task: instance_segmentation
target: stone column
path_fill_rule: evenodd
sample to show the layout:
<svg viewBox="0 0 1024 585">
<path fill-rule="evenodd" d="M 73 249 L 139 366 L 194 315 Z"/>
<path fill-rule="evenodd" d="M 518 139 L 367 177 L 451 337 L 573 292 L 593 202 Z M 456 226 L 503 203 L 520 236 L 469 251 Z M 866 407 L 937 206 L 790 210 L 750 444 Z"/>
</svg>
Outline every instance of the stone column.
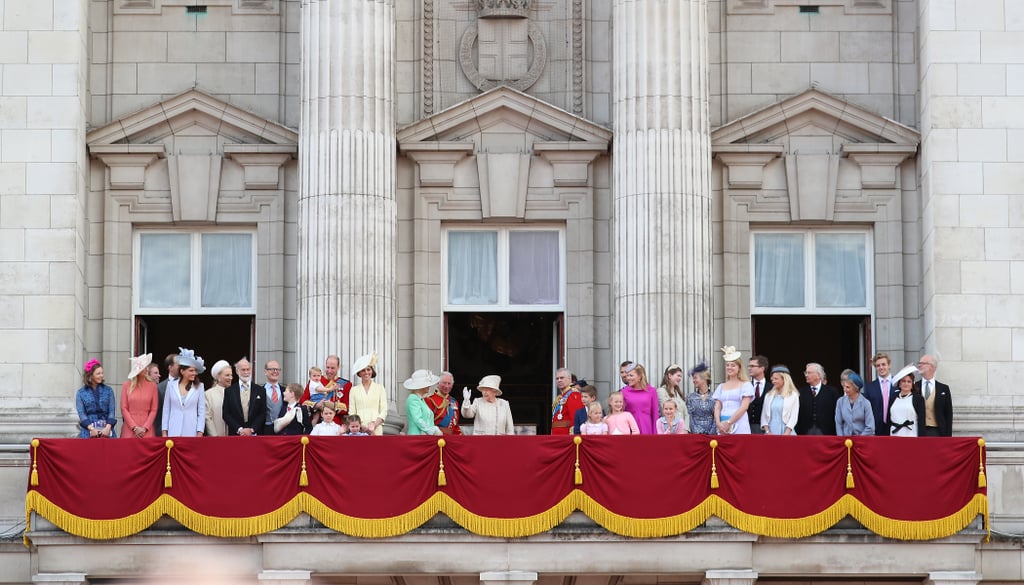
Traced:
<svg viewBox="0 0 1024 585">
<path fill-rule="evenodd" d="M 711 359 L 712 299 L 711 195 L 710 178 L 711 157 L 708 107 L 707 0 L 614 0 L 613 26 L 614 94 L 613 190 L 612 353 L 617 380 L 617 364 L 624 359 L 634 359 L 646 365 L 651 384 L 657 386 L 664 368 L 673 363 L 690 367 L 703 358 Z"/>
<path fill-rule="evenodd" d="M 39 585 L 88 585 L 88 581 L 85 573 L 37 573 L 32 576 L 32 583 Z"/>
<path fill-rule="evenodd" d="M 702 585 L 754 585 L 758 578 L 758 572 L 751 570 L 706 570 L 705 577 L 702 582 Z"/>
<path fill-rule="evenodd" d="M 298 306 L 297 345 L 300 370 L 323 361 L 329 353 L 341 356 L 341 375 L 351 377 L 350 366 L 358 356 L 374 351 L 378 352 L 378 381 L 388 387 L 392 403 L 397 397 L 395 385 L 408 372 L 396 372 L 396 227 L 397 223 L 394 100 L 395 50 L 395 0 L 302 0 L 302 70 L 300 148 L 300 190 L 298 212 L 297 302 Z"/>
<path fill-rule="evenodd" d="M 538 578 L 538 573 L 534 572 L 520 571 L 492 571 L 480 573 L 480 585 L 534 585 Z"/>
</svg>

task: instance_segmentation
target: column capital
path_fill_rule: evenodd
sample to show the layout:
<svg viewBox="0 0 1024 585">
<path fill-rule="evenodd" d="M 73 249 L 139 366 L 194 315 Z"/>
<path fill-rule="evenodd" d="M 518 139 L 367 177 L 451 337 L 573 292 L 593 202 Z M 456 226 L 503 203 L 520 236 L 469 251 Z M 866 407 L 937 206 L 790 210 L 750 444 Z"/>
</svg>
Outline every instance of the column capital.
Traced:
<svg viewBox="0 0 1024 585">
<path fill-rule="evenodd" d="M 32 576 L 32 582 L 42 585 L 87 585 L 86 573 L 37 573 Z"/>
<path fill-rule="evenodd" d="M 754 585 L 758 577 L 758 573 L 751 569 L 743 569 L 739 570 L 706 570 L 705 577 L 702 582 L 702 585 Z"/>
<path fill-rule="evenodd" d="M 537 581 L 538 573 L 525 571 L 490 571 L 480 573 L 480 581 L 481 585 L 532 585 Z"/>
<path fill-rule="evenodd" d="M 982 577 L 979 573 L 972 571 L 941 571 L 937 572 L 930 572 L 927 578 L 923 580 L 923 585 L 976 585 L 981 581 Z"/>
</svg>

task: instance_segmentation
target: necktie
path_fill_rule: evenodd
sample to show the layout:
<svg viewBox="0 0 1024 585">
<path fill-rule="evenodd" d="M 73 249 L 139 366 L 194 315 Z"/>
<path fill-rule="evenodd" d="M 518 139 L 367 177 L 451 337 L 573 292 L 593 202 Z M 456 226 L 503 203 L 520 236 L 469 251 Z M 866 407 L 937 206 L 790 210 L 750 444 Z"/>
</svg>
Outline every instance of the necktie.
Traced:
<svg viewBox="0 0 1024 585">
<path fill-rule="evenodd" d="M 929 381 L 925 381 L 925 396 L 924 396 L 926 400 L 930 397 L 931 391 L 931 382 Z"/>
<path fill-rule="evenodd" d="M 248 422 L 249 404 L 249 391 L 250 391 L 248 382 L 243 380 L 240 383 L 242 391 L 241 394 L 241 398 L 243 414 L 243 418 Z"/>
<path fill-rule="evenodd" d="M 818 394 L 818 388 L 817 386 L 813 386 L 812 389 L 813 395 L 816 397 Z"/>
<path fill-rule="evenodd" d="M 277 384 L 273 384 L 271 385 L 272 391 L 272 398 L 271 396 L 272 401 L 276 404 L 279 402 L 279 394 Z"/>
<path fill-rule="evenodd" d="M 756 381 L 755 384 L 755 399 L 759 398 L 760 396 L 760 381 Z"/>
<path fill-rule="evenodd" d="M 882 392 L 883 420 L 888 420 L 889 390 L 889 378 L 882 378 L 881 381 L 882 388 Z"/>
</svg>

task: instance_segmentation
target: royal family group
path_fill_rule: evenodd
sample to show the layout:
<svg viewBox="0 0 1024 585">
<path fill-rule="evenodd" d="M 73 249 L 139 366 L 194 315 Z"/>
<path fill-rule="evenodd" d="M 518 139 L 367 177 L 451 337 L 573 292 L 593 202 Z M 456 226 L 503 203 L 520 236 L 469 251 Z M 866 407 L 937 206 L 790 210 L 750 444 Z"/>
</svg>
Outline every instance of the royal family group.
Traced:
<svg viewBox="0 0 1024 585">
<path fill-rule="evenodd" d="M 840 388 L 830 385 L 821 364 L 807 363 L 803 372 L 805 383 L 798 388 L 787 365 L 771 365 L 766 356 L 754 355 L 746 362 L 733 345 L 721 348 L 726 378 L 713 389 L 710 368 L 703 362 L 687 371 L 693 388 L 684 390 L 684 368 L 674 364 L 665 369 L 659 388 L 650 385 L 644 365 L 628 360 L 620 364 L 621 389 L 610 394 L 605 405 L 598 401 L 597 389 L 563 367 L 556 372 L 557 395 L 551 407 L 551 434 L 723 434 L 952 436 L 951 389 L 935 379 L 938 360 L 929 354 L 891 375 L 891 359 L 883 352 L 872 357 L 876 377 L 869 383 L 849 368 L 840 374 Z M 281 383 L 281 365 L 275 360 L 266 361 L 262 385 L 253 380 L 253 364 L 244 357 L 232 365 L 221 359 L 209 370 L 215 385 L 206 389 L 198 377 L 206 371 L 204 360 L 189 349 L 179 348 L 179 353 L 165 357 L 166 379 L 150 353 L 132 358 L 128 379 L 122 384 L 119 404 L 122 424 L 119 430 L 114 390 L 106 384 L 102 364 L 93 358 L 83 366 L 83 386 L 75 393 L 80 438 L 132 437 L 302 435 L 351 436 L 383 435 L 388 408 L 387 390 L 377 382 L 376 354 L 363 355 L 351 365 L 352 382 L 341 376 L 339 356 L 327 356 L 323 367 L 310 367 L 306 384 Z M 473 419 L 472 434 L 516 434 L 509 402 L 502 398 L 501 376 L 488 374 L 477 384 L 478 396 L 464 386 L 460 402 L 451 394 L 456 381 L 450 372 L 416 371 L 404 382 L 406 424 L 402 432 L 409 435 L 463 435 L 462 421 Z"/>
</svg>

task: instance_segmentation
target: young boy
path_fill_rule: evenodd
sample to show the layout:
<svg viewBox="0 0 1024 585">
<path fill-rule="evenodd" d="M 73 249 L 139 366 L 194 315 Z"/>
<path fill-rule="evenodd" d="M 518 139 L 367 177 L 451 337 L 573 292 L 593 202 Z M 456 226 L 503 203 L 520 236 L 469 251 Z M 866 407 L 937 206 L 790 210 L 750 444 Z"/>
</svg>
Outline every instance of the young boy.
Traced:
<svg viewBox="0 0 1024 585">
<path fill-rule="evenodd" d="M 357 415 L 351 415 L 347 417 L 348 430 L 342 436 L 369 436 L 368 432 L 363 431 L 361 424 L 361 418 Z"/>
<path fill-rule="evenodd" d="M 587 422 L 588 418 L 588 408 L 591 403 L 597 401 L 597 391 L 595 387 L 591 385 L 587 385 L 580 389 L 583 408 L 578 409 L 575 414 L 572 434 L 579 436 L 581 425 Z"/>
<path fill-rule="evenodd" d="M 340 436 L 346 432 L 346 427 L 333 422 L 337 411 L 334 403 L 330 401 L 326 401 L 322 403 L 321 414 L 322 421 L 315 425 L 310 434 L 313 436 Z"/>
<path fill-rule="evenodd" d="M 311 366 L 308 372 L 308 379 L 304 394 L 308 393 L 310 396 L 309 402 L 316 404 L 325 398 L 325 393 L 321 392 L 322 386 L 321 382 L 322 370 L 317 366 Z"/>
</svg>

